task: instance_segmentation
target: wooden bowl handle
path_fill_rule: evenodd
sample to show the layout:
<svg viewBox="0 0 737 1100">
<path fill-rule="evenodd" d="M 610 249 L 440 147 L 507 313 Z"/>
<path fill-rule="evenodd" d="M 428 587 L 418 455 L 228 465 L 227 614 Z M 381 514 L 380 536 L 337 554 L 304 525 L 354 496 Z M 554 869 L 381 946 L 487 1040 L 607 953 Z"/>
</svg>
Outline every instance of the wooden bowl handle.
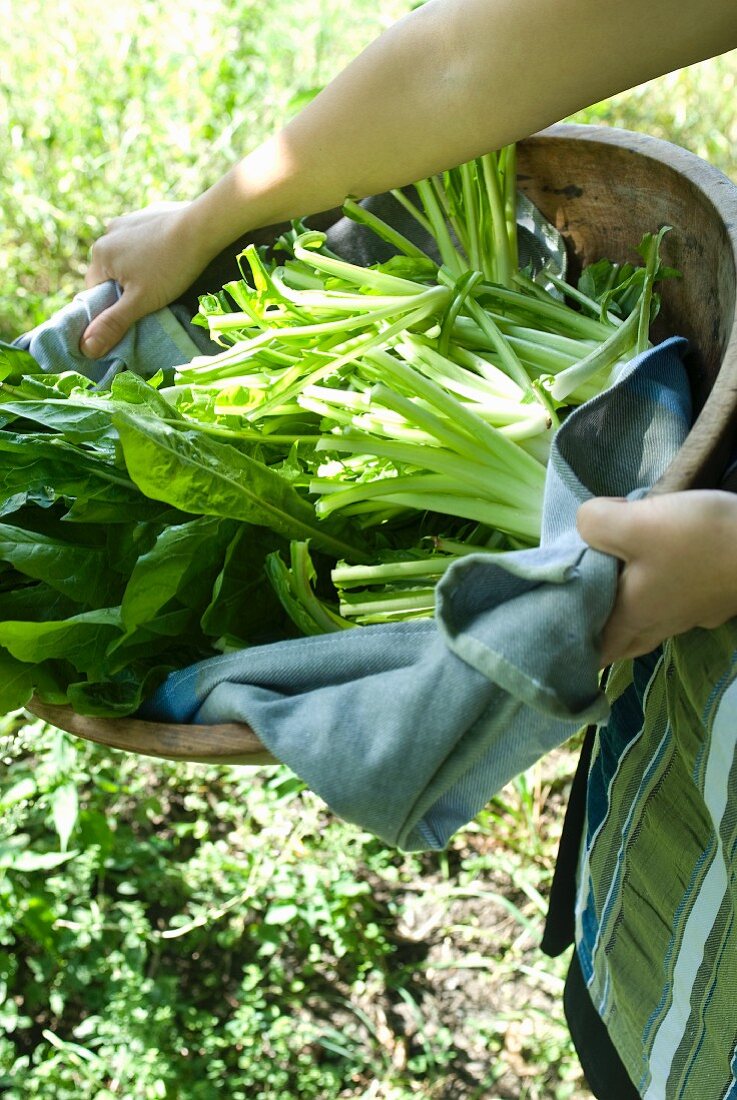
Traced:
<svg viewBox="0 0 737 1100">
<path fill-rule="evenodd" d="M 163 759 L 214 764 L 241 764 L 258 765 L 278 763 L 275 757 L 266 750 L 252 729 L 247 724 L 227 723 L 217 725 L 169 724 L 130 718 L 112 718 L 81 716 L 70 707 L 44 704 L 34 696 L 26 708 L 30 713 L 60 729 L 103 746 Z"/>
</svg>

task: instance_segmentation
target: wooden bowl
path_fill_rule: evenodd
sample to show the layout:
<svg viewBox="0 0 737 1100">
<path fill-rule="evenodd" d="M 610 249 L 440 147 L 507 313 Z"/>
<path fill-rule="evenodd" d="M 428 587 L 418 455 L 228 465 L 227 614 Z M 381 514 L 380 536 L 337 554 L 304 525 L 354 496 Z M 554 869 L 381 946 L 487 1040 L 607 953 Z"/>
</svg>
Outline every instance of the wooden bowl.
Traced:
<svg viewBox="0 0 737 1100">
<path fill-rule="evenodd" d="M 662 260 L 684 273 L 682 279 L 665 282 L 655 337 L 678 333 L 688 338 L 691 349 L 687 364 L 698 415 L 688 438 L 653 491 L 666 492 L 716 485 L 729 453 L 737 412 L 737 187 L 715 168 L 687 151 L 658 139 L 617 129 L 560 124 L 518 143 L 519 186 L 566 239 L 571 273 L 602 257 L 617 261 L 639 260 L 634 250 L 644 234 L 667 224 L 673 227 L 663 242 Z M 274 761 L 247 724 L 179 725 L 127 719 L 102 719 L 79 716 L 68 707 L 49 707 L 33 700 L 27 709 L 63 730 L 113 748 L 166 759 L 229 764 L 262 764 Z M 238 276 L 233 259 L 245 241 L 233 245 L 203 273 L 191 290 L 191 299 Z M 268 244 L 282 226 L 263 229 L 249 239 Z M 340 214 L 332 210 L 309 222 L 327 226 Z"/>
<path fill-rule="evenodd" d="M 652 137 L 611 128 L 561 124 L 520 143 L 518 153 L 519 187 L 566 239 L 573 276 L 581 266 L 602 258 L 641 261 L 633 250 L 645 233 L 670 225 L 661 250 L 663 262 L 682 271 L 682 278 L 662 283 L 662 309 L 654 329 L 656 339 L 670 334 L 686 336 L 692 349 L 687 361 L 697 416 L 686 442 L 653 490 L 660 493 L 716 485 L 728 459 L 737 411 L 737 186 L 715 168 L 684 149 Z"/>
<path fill-rule="evenodd" d="M 160 723 L 132 718 L 102 718 L 79 715 L 71 707 L 46 705 L 34 698 L 26 708 L 31 714 L 48 722 L 57 728 L 101 745 L 121 750 L 164 759 L 213 764 L 237 764 L 260 765 L 277 762 L 265 748 L 247 724 L 227 723 L 217 725 Z"/>
</svg>

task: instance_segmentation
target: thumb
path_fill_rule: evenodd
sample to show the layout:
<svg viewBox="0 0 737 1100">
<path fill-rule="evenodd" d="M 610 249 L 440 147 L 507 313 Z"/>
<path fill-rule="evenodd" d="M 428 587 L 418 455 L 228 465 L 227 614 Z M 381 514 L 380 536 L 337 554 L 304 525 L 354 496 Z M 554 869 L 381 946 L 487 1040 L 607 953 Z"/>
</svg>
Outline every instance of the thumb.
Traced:
<svg viewBox="0 0 737 1100">
<path fill-rule="evenodd" d="M 594 548 L 613 555 L 625 561 L 629 558 L 629 541 L 627 537 L 630 516 L 628 512 L 633 503 L 623 498 L 598 497 L 586 502 L 579 508 L 576 519 L 578 531 L 584 541 Z"/>
<path fill-rule="evenodd" d="M 135 299 L 124 292 L 120 299 L 92 320 L 82 335 L 80 342 L 80 350 L 87 358 L 98 359 L 104 356 L 121 341 L 131 326 L 142 314 L 136 307 Z"/>
</svg>

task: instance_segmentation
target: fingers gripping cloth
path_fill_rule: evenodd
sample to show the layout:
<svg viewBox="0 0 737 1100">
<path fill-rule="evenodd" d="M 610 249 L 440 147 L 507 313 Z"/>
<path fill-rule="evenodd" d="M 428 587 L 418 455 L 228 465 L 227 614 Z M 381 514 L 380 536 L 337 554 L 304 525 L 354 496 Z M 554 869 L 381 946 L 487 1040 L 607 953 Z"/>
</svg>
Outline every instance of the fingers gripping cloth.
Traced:
<svg viewBox="0 0 737 1100">
<path fill-rule="evenodd" d="M 110 387 L 114 376 L 127 368 L 145 378 L 189 360 L 198 355 L 211 353 L 218 350 L 205 330 L 189 324 L 190 315 L 177 306 L 161 309 L 143 318 L 131 326 L 123 338 L 108 354 L 97 360 L 86 358 L 79 348 L 79 342 L 90 321 L 118 301 L 122 293 L 117 283 L 108 280 L 76 295 L 70 303 L 47 320 L 14 341 L 15 346 L 27 351 L 45 371 L 73 370 L 91 379 L 102 388 Z"/>
</svg>

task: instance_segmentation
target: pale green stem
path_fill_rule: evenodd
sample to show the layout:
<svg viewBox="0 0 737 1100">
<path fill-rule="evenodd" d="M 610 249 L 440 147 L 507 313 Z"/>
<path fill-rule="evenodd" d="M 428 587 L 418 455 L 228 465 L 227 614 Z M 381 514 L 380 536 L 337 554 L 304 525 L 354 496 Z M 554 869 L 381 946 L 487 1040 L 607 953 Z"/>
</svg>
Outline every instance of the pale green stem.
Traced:
<svg viewBox="0 0 737 1100">
<path fill-rule="evenodd" d="M 639 320 L 639 311 L 634 310 L 621 326 L 612 333 L 608 339 L 595 350 L 578 363 L 557 374 L 552 381 L 549 388 L 551 394 L 556 401 L 563 401 L 583 383 L 606 367 L 612 365 L 621 358 L 626 351 L 634 346 L 637 339 Z"/>
</svg>

